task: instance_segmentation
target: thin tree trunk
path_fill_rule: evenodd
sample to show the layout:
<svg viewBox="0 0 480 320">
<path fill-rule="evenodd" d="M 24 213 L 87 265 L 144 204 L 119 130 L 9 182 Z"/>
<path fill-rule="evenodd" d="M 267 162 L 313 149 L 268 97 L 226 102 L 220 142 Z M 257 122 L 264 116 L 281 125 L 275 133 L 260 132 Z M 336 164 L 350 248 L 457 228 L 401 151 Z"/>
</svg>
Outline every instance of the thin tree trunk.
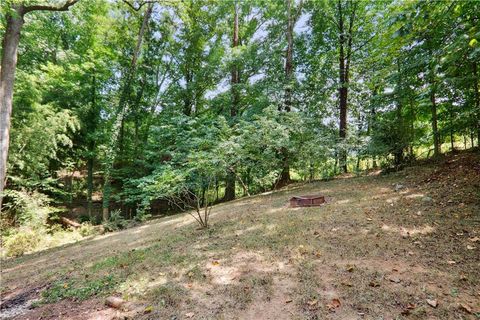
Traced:
<svg viewBox="0 0 480 320">
<path fill-rule="evenodd" d="M 103 210 L 103 220 L 106 221 L 109 219 L 109 212 L 111 188 L 111 175 L 116 155 L 117 140 L 119 136 L 126 110 L 126 104 L 128 95 L 136 72 L 137 62 L 140 53 L 144 35 L 146 31 L 153 8 L 153 3 L 149 3 L 143 18 L 142 24 L 138 34 L 136 47 L 134 51 L 129 70 L 124 83 L 119 102 L 116 116 L 112 130 L 112 135 L 110 140 L 110 144 L 106 152 L 106 160 L 104 176 L 103 199 L 102 204 Z"/>
<path fill-rule="evenodd" d="M 403 106 L 404 100 L 402 96 L 403 92 L 403 83 L 401 75 L 401 69 L 400 60 L 400 56 L 397 60 L 398 83 L 397 84 L 398 88 L 396 94 L 397 92 L 396 122 L 397 120 L 398 130 L 397 132 L 398 138 L 402 142 L 402 137 L 405 131 L 404 130 Z M 395 147 L 394 152 L 395 166 L 399 166 L 403 161 L 403 143 L 401 143 Z"/>
<path fill-rule="evenodd" d="M 345 141 L 346 136 L 347 118 L 347 100 L 348 94 L 345 77 L 346 73 L 345 66 L 345 50 L 344 19 L 342 11 L 342 4 L 340 0 L 338 2 L 339 24 L 338 22 L 339 32 L 339 100 L 339 108 L 340 112 L 339 127 L 339 135 L 341 144 L 339 153 L 338 158 L 341 172 L 347 172 L 347 155 L 343 145 Z"/>
<path fill-rule="evenodd" d="M 298 12 L 294 14 L 293 0 L 286 0 L 287 10 L 287 28 L 286 33 L 287 47 L 285 55 L 285 87 L 283 109 L 286 112 L 290 112 L 292 108 L 292 90 L 294 76 L 293 53 L 294 39 L 294 27 L 299 15 L 302 6 L 302 2 L 299 3 Z M 282 170 L 279 178 L 276 184 L 276 187 L 281 187 L 286 185 L 291 182 L 288 150 L 283 147 L 280 153 L 282 158 Z"/>
<path fill-rule="evenodd" d="M 93 197 L 93 175 L 95 152 L 95 143 L 94 139 L 90 137 L 88 144 L 87 169 L 87 212 L 91 222 L 93 218 L 92 212 L 93 208 L 92 195 Z M 97 114 L 98 114 L 96 102 L 96 78 L 94 74 L 92 81 L 91 96 L 91 109 L 90 114 L 89 121 L 91 121 L 90 125 L 92 125 L 92 130 L 96 130 L 97 118 Z"/>
<path fill-rule="evenodd" d="M 434 157 L 436 157 L 441 154 L 440 153 L 440 143 L 438 130 L 437 109 L 435 93 L 435 89 L 432 88 L 430 94 L 431 107 L 432 119 L 431 118 L 432 124 L 432 129 L 434 141 Z M 431 85 L 434 86 L 433 82 Z"/>
<path fill-rule="evenodd" d="M 477 115 L 477 143 L 480 147 L 480 95 L 479 80 L 477 68 L 477 63 L 476 61 L 472 63 L 472 68 L 474 76 L 474 85 L 475 103 L 475 107 Z M 473 148 L 473 144 L 472 142 L 472 146 Z"/>
<path fill-rule="evenodd" d="M 339 154 L 339 163 L 341 171 L 346 173 L 348 171 L 347 164 L 347 149 L 345 145 L 347 133 L 348 96 L 349 72 L 351 62 L 351 58 L 353 39 L 353 27 L 355 19 L 356 6 L 356 2 L 353 3 L 353 9 L 349 17 L 349 21 L 347 37 L 347 40 L 345 36 L 345 18 L 343 13 L 342 2 L 338 0 L 338 10 L 339 18 L 338 22 L 339 42 L 339 109 L 340 113 L 339 126 L 339 134 L 341 146 Z"/>
<path fill-rule="evenodd" d="M 240 96 L 239 90 L 240 76 L 239 67 L 237 61 L 234 61 L 231 72 L 231 100 L 230 115 L 232 123 L 234 122 L 239 110 Z M 236 180 L 236 176 L 234 170 L 227 169 L 227 173 L 226 184 L 225 192 L 223 200 L 228 201 L 235 199 Z M 234 14 L 232 44 L 232 48 L 235 48 L 239 46 L 239 26 L 238 5 L 235 0 L 234 7 Z"/>
</svg>

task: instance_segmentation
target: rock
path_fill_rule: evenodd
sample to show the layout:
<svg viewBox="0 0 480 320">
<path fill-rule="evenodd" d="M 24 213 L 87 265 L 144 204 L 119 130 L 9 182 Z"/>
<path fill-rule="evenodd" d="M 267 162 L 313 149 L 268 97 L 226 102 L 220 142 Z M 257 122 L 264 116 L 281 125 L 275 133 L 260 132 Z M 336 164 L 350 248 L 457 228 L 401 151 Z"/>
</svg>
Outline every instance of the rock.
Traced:
<svg viewBox="0 0 480 320">
<path fill-rule="evenodd" d="M 432 198 L 428 196 L 424 196 L 423 198 L 422 196 L 422 201 L 428 203 L 432 202 L 433 200 Z"/>
<path fill-rule="evenodd" d="M 124 300 L 118 297 L 112 296 L 111 296 L 107 298 L 105 302 L 106 305 L 112 308 L 119 309 L 120 309 L 125 302 Z"/>
<path fill-rule="evenodd" d="M 472 308 L 469 305 L 462 303 L 460 304 L 460 308 L 470 314 L 474 313 L 473 312 Z"/>
<path fill-rule="evenodd" d="M 429 305 L 434 308 L 435 308 L 439 305 L 438 304 L 437 300 L 435 300 L 427 299 L 426 301 L 428 305 Z"/>
<path fill-rule="evenodd" d="M 402 280 L 398 277 L 395 276 L 391 276 L 387 279 L 390 281 L 396 283 L 400 283 L 401 281 Z"/>
</svg>

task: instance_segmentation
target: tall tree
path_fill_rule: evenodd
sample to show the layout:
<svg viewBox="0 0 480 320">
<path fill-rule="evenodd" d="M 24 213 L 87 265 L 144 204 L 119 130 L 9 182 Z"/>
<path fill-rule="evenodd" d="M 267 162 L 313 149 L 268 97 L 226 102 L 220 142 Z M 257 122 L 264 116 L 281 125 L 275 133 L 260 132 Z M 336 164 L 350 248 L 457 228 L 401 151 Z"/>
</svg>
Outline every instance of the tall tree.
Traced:
<svg viewBox="0 0 480 320">
<path fill-rule="evenodd" d="M 0 169 L 0 212 L 2 206 L 3 192 L 6 182 L 7 161 L 10 138 L 10 130 L 15 72 L 17 61 L 17 54 L 21 31 L 24 24 L 24 16 L 30 12 L 41 11 L 66 11 L 79 0 L 67 0 L 62 6 L 40 5 L 26 5 L 22 3 L 13 3 L 10 8 L 6 8 L 6 30 L 4 35 L 3 42 L 0 75 Z"/>
<path fill-rule="evenodd" d="M 285 72 L 284 97 L 282 104 L 283 108 L 279 108 L 286 112 L 290 112 L 292 109 L 292 96 L 295 79 L 295 69 L 293 61 L 294 49 L 294 31 L 295 25 L 300 16 L 303 4 L 303 0 L 295 7 L 293 0 L 285 0 L 287 9 L 286 39 L 287 47 L 285 51 L 284 74 Z M 278 188 L 287 184 L 291 181 L 290 174 L 289 156 L 286 148 L 282 148 L 281 152 L 282 162 L 281 172 L 278 180 L 276 184 Z"/>
<path fill-rule="evenodd" d="M 232 62 L 231 79 L 231 98 L 230 115 L 232 123 L 234 123 L 239 111 L 240 95 L 240 90 L 239 86 L 240 82 L 240 68 L 237 61 Z M 235 199 L 236 177 L 234 168 L 228 168 L 227 173 L 224 200 L 227 201 Z M 239 32 L 239 20 L 238 5 L 236 0 L 234 3 L 232 42 L 231 46 L 233 51 L 240 45 Z"/>
<path fill-rule="evenodd" d="M 136 45 L 132 54 L 130 65 L 124 76 L 123 83 L 120 94 L 120 98 L 116 110 L 109 145 L 106 151 L 105 167 L 104 172 L 103 201 L 103 220 L 106 221 L 109 217 L 109 213 L 111 189 L 111 176 L 117 152 L 117 140 L 121 132 L 121 128 L 123 123 L 127 107 L 127 101 L 137 69 L 137 64 L 140 54 L 145 33 L 146 33 L 149 20 L 151 16 L 153 8 L 153 3 L 142 3 L 148 5 L 142 17 L 142 22 L 137 37 Z M 132 6 L 135 11 L 139 11 L 142 6 L 136 8 Z"/>
<path fill-rule="evenodd" d="M 338 91 L 339 97 L 339 110 L 340 114 L 339 125 L 339 132 L 340 142 L 344 145 L 347 134 L 348 98 L 348 94 L 350 78 L 350 72 L 352 53 L 352 47 L 354 35 L 354 25 L 356 21 L 356 12 L 358 4 L 356 1 L 347 1 L 344 4 L 342 0 L 338 0 L 337 6 L 338 22 L 338 48 L 339 70 L 339 87 Z M 339 157 L 339 161 L 340 167 L 343 172 L 347 172 L 347 151 L 344 146 L 340 148 Z"/>
</svg>

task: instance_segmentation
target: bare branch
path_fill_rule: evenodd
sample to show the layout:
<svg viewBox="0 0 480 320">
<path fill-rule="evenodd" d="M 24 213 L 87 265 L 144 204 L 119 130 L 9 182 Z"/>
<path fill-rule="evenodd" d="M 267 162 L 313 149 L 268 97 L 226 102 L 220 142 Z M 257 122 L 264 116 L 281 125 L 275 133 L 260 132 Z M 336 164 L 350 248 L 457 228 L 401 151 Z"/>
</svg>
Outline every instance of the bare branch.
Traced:
<svg viewBox="0 0 480 320">
<path fill-rule="evenodd" d="M 60 6 L 44 5 L 36 5 L 28 6 L 24 7 L 24 10 L 23 10 L 25 14 L 34 11 L 68 11 L 71 6 L 72 6 L 80 0 L 67 0 L 64 4 Z"/>
</svg>

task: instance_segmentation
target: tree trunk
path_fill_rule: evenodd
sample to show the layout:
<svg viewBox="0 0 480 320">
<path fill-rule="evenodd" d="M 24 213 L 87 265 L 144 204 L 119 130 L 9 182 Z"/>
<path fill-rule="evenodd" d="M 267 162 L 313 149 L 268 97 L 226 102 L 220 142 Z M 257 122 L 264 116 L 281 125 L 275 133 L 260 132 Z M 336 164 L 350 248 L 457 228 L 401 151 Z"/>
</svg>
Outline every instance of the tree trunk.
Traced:
<svg viewBox="0 0 480 320">
<path fill-rule="evenodd" d="M 473 82 L 474 87 L 475 103 L 475 107 L 477 115 L 477 143 L 480 147 L 480 95 L 479 80 L 477 68 L 477 63 L 476 61 L 472 63 L 472 68 L 474 76 L 474 84 Z M 473 144 L 472 142 L 472 146 L 473 148 Z"/>
<path fill-rule="evenodd" d="M 140 53 L 143 40 L 153 8 L 153 3 L 149 3 L 143 18 L 142 24 L 138 33 L 137 42 L 132 58 L 129 70 L 123 85 L 114 123 L 109 146 L 106 152 L 106 156 L 104 174 L 104 181 L 102 205 L 103 209 L 103 220 L 107 221 L 109 217 L 109 212 L 111 189 L 111 176 L 116 155 L 117 142 L 121 129 L 126 110 L 127 99 L 131 88 L 135 73 L 136 73 L 137 61 Z"/>
<path fill-rule="evenodd" d="M 432 124 L 432 129 L 434 141 L 434 157 L 436 157 L 440 155 L 440 143 L 438 129 L 437 110 L 436 99 L 435 94 L 434 83 L 431 83 L 432 86 L 430 94 L 431 107 L 432 119 L 431 118 Z"/>
<path fill-rule="evenodd" d="M 231 72 L 231 103 L 230 112 L 231 122 L 233 123 L 238 114 L 240 99 L 239 85 L 240 81 L 240 76 L 239 67 L 237 61 L 234 61 Z M 223 200 L 228 201 L 235 199 L 236 180 L 236 176 L 234 170 L 229 169 L 227 172 L 226 184 L 225 193 Z M 232 48 L 235 48 L 239 46 L 239 27 L 238 6 L 236 1 L 234 4 L 234 14 L 232 44 Z"/>
<path fill-rule="evenodd" d="M 1 152 L 0 165 L 0 213 L 2 208 L 3 193 L 6 183 L 7 161 L 8 157 L 10 128 L 12 108 L 14 83 L 17 60 L 17 51 L 22 27 L 24 23 L 23 14 L 24 16 L 23 6 L 14 7 L 14 13 L 7 14 L 6 23 L 6 28 L 3 41 L 3 53 L 1 61 L 0 80 L 0 148 Z"/>
<path fill-rule="evenodd" d="M 95 154 L 95 140 L 90 136 L 88 143 L 87 169 L 87 212 L 91 222 L 93 221 L 93 217 L 92 213 L 93 207 L 92 197 L 94 184 L 93 183 L 93 170 Z M 96 79 L 95 74 L 92 79 L 91 96 L 91 107 L 89 119 L 90 130 L 96 130 L 98 113 L 96 101 Z"/>
<path fill-rule="evenodd" d="M 93 191 L 93 165 L 94 161 L 93 160 L 93 156 L 89 156 L 88 160 L 87 161 L 87 212 L 89 217 L 92 222 L 93 218 L 92 211 L 93 209 L 93 203 L 92 199 Z"/>
<path fill-rule="evenodd" d="M 343 145 L 345 141 L 346 136 L 347 118 L 347 102 L 348 94 L 345 77 L 346 73 L 345 64 L 345 48 L 344 21 L 342 11 L 342 6 L 341 1 L 338 1 L 339 23 L 339 68 L 339 109 L 340 113 L 339 124 L 339 135 L 341 144 L 338 157 L 340 169 L 343 172 L 347 172 L 347 155 Z"/>
<path fill-rule="evenodd" d="M 349 74 L 351 59 L 353 36 L 353 27 L 355 19 L 356 3 L 352 4 L 354 5 L 352 12 L 350 13 L 349 20 L 348 30 L 345 30 L 345 22 L 341 0 L 338 0 L 338 10 L 339 18 L 338 22 L 339 42 L 339 109 L 340 113 L 339 126 L 339 134 L 341 146 L 339 153 L 339 164 L 341 171 L 346 173 L 348 171 L 347 166 L 347 149 L 345 145 L 347 133 L 348 94 Z M 347 31 L 348 40 L 344 37 Z"/>
<path fill-rule="evenodd" d="M 294 28 L 296 21 L 296 16 L 293 12 L 293 0 L 286 0 L 287 8 L 287 28 L 286 33 L 287 47 L 285 55 L 285 87 L 283 109 L 286 112 L 290 112 L 292 108 L 292 90 L 294 74 L 293 57 L 293 44 Z M 279 178 L 276 184 L 276 187 L 282 187 L 291 182 L 288 150 L 283 147 L 280 153 L 282 158 L 282 170 Z"/>
<path fill-rule="evenodd" d="M 404 129 L 404 125 L 403 108 L 404 100 L 402 95 L 404 90 L 403 83 L 401 75 L 402 74 L 401 69 L 400 61 L 401 57 L 397 58 L 397 64 L 398 80 L 397 85 L 398 89 L 396 91 L 397 100 L 396 113 L 396 120 L 398 128 L 397 133 L 397 143 L 395 147 L 393 152 L 395 165 L 397 167 L 401 165 L 403 161 L 403 148 L 404 150 L 403 141 L 403 136 L 405 133 Z"/>
</svg>

